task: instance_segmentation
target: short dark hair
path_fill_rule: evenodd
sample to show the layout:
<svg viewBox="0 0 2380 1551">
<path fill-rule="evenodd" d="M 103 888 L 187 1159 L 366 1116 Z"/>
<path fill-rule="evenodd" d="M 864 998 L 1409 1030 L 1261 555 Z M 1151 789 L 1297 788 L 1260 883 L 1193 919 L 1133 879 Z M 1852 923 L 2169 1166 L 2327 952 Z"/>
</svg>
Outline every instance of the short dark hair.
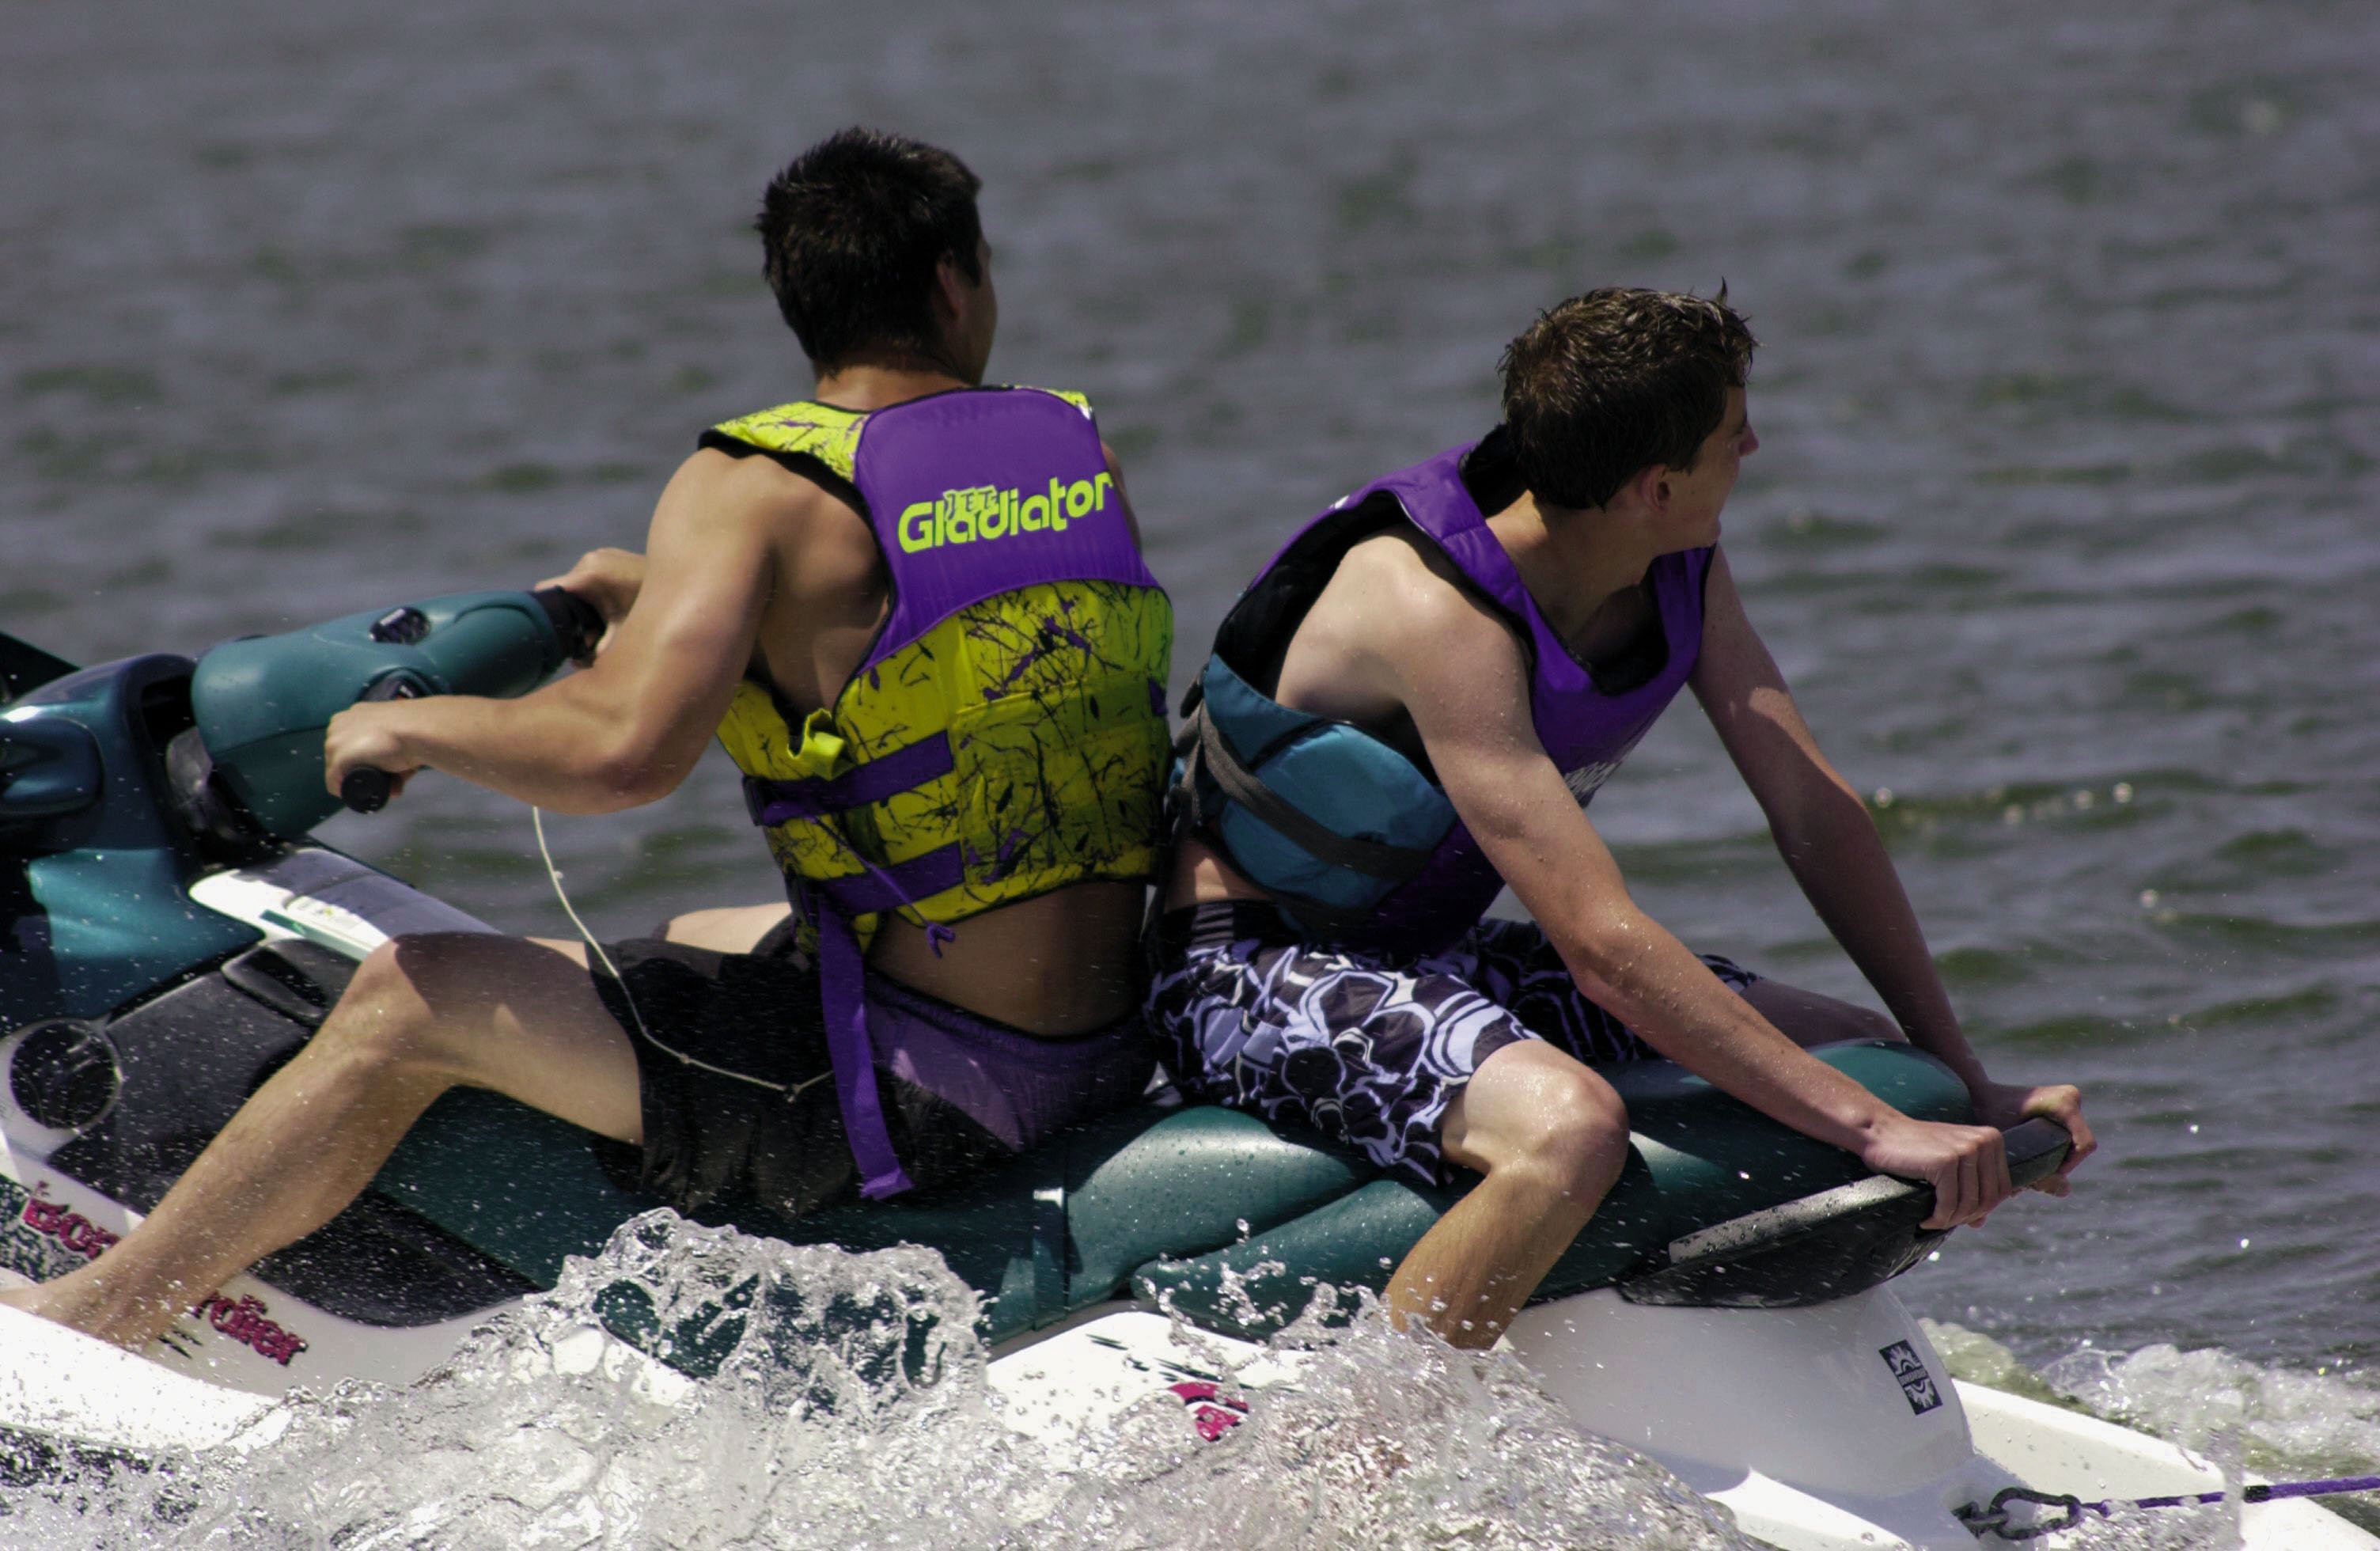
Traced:
<svg viewBox="0 0 2380 1551">
<path fill-rule="evenodd" d="M 1728 390 L 1743 385 L 1757 342 L 1742 315 L 1726 305 L 1724 285 L 1716 298 L 1621 287 L 1598 288 L 1548 309 L 1506 347 L 1500 359 L 1505 421 L 1522 478 L 1536 497 L 1560 507 L 1602 507 L 1636 474 L 1653 463 L 1685 471 L 1725 414 Z"/>
<path fill-rule="evenodd" d="M 764 275 L 808 357 L 820 369 L 832 369 L 868 350 L 887 349 L 931 355 L 937 344 L 931 302 L 939 262 L 949 258 L 971 282 L 981 279 L 978 260 L 981 231 L 975 198 L 981 181 L 952 152 L 898 135 L 853 127 L 839 131 L 800 153 L 769 184 L 755 224 L 764 247 Z"/>
</svg>

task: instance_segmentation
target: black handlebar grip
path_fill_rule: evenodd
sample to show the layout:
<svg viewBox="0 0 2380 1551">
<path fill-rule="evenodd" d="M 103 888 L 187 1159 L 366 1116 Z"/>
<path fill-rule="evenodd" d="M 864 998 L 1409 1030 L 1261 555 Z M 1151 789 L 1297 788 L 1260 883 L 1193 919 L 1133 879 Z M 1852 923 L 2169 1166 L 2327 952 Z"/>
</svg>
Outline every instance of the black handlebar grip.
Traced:
<svg viewBox="0 0 2380 1551">
<path fill-rule="evenodd" d="M 347 809 L 361 814 L 376 813 L 385 806 L 394 793 L 395 779 L 387 772 L 371 767 L 358 767 L 342 778 L 340 798 Z M 358 698 L 359 703 L 419 698 L 424 694 L 422 685 L 407 673 L 395 673 L 377 680 Z"/>
<path fill-rule="evenodd" d="M 349 810 L 361 814 L 376 813 L 386 806 L 392 794 L 393 781 L 387 772 L 368 766 L 350 770 L 343 779 L 340 787 L 341 801 Z"/>
<path fill-rule="evenodd" d="M 606 627 L 601 612 L 579 596 L 559 588 L 545 588 L 531 594 L 544 609 L 562 643 L 565 658 L 581 662 L 590 661 L 596 646 Z"/>
<path fill-rule="evenodd" d="M 2022 1190 L 2050 1175 L 2064 1163 L 2072 1147 L 2072 1136 L 2055 1121 L 2042 1116 L 2027 1120 L 2004 1133 L 2004 1151 L 2013 1186 Z"/>
</svg>

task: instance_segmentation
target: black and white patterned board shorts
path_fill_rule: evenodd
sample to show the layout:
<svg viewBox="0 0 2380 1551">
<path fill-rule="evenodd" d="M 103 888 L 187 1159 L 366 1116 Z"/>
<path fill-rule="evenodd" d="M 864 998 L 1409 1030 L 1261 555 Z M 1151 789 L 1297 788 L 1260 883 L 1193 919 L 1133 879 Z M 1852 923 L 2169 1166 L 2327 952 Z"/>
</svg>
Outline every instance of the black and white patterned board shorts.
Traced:
<svg viewBox="0 0 2380 1551">
<path fill-rule="evenodd" d="M 1559 955 L 1534 923 L 1485 920 L 1451 950 L 1419 958 L 1377 955 L 1305 941 L 1269 906 L 1211 903 L 1168 914 L 1158 925 L 1148 1016 L 1162 1059 L 1186 1096 L 1315 1128 L 1362 1150 L 1382 1168 L 1405 1169 L 1428 1184 L 1441 1181 L 1439 1131 L 1446 1107 L 1489 1054 L 1518 1039 L 1543 1038 L 1591 1066 L 1659 1057 L 1614 1016 L 1581 995 Z M 1701 956 L 1721 981 L 1739 992 L 1759 977 L 1718 955 Z"/>
</svg>

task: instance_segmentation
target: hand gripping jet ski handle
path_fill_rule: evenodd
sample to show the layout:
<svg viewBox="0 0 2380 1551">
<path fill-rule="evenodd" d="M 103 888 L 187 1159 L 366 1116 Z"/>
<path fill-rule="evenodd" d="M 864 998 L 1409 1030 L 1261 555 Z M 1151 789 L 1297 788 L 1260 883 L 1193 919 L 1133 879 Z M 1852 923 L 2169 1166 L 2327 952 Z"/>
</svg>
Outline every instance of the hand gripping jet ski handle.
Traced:
<svg viewBox="0 0 2380 1551">
<path fill-rule="evenodd" d="M 1633 1303 L 1708 1307 L 1801 1307 L 1863 1290 L 1915 1264 L 1949 1231 L 1922 1227 L 1934 1209 L 1935 1191 L 1922 1182 L 1875 1175 L 1720 1222 L 1671 1241 L 1657 1266 L 1618 1283 L 1621 1297 Z M 2056 1171 L 2071 1150 L 2071 1135 L 2054 1121 L 2035 1117 L 2002 1133 L 2011 1183 L 2021 1191 Z"/>
<path fill-rule="evenodd" d="M 359 767 L 350 769 L 342 779 L 338 795 L 346 809 L 360 814 L 373 814 L 386 806 L 395 789 L 395 779 L 390 772 L 372 767 Z M 425 692 L 416 678 L 399 672 L 378 680 L 358 697 L 358 703 L 420 697 Z"/>
<path fill-rule="evenodd" d="M 285 839 L 301 836 L 344 806 L 368 813 L 385 804 L 394 783 L 384 771 L 351 771 L 335 799 L 322 786 L 322 731 L 334 715 L 360 701 L 451 694 L 512 698 L 538 687 L 571 660 L 589 656 L 603 622 L 592 607 L 558 588 L 538 592 L 484 592 L 451 595 L 346 617 L 294 632 L 224 643 L 200 657 L 190 685 L 199 750 L 200 782 L 222 794 L 258 830 Z"/>
<path fill-rule="evenodd" d="M 544 611 L 569 660 L 589 662 L 605 626 L 601 614 L 584 600 L 559 588 L 545 588 L 529 595 Z M 339 797 L 347 810 L 369 815 L 385 807 L 396 784 L 391 773 L 366 766 L 350 770 L 342 780 Z M 358 698 L 359 702 L 414 698 L 429 693 L 414 676 L 400 671 L 379 680 Z M 376 630 L 392 620 L 418 611 L 398 610 L 374 623 Z"/>
</svg>

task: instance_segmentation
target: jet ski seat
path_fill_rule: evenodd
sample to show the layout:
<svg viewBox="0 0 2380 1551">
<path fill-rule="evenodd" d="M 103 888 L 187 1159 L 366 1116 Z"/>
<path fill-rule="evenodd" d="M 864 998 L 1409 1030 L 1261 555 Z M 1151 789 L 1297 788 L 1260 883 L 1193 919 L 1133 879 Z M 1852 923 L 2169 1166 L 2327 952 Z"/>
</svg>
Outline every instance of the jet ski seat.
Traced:
<svg viewBox="0 0 2380 1551">
<path fill-rule="evenodd" d="M 1120 1297 L 1161 1298 L 1196 1324 L 1259 1338 L 1299 1315 L 1318 1282 L 1379 1291 L 1398 1261 L 1468 1185 L 1431 1190 L 1381 1172 L 1361 1155 L 1223 1108 L 1145 1105 L 1081 1126 L 965 1187 L 829 1209 L 794 1221 L 754 1207 L 724 1215 L 745 1230 L 863 1251 L 907 1242 L 933 1248 L 982 1296 L 981 1334 L 997 1343 Z M 1606 1072 L 1630 1109 L 1633 1146 L 1619 1183 L 1537 1291 L 1539 1301 L 1613 1284 L 1640 1301 L 1784 1307 L 1843 1295 L 1907 1268 L 1940 1236 L 1917 1230 L 1931 1196 L 1872 1178 L 1853 1156 L 1797 1134 L 1669 1062 L 1645 1062 Z M 544 1286 L 554 1281 L 564 1254 L 592 1254 L 614 1225 L 649 1204 L 602 1181 L 582 1139 L 557 1157 L 552 1133 L 530 1156 L 528 1112 L 487 1095 L 468 1095 L 483 1109 L 443 1119 L 476 1137 L 416 1135 L 382 1177 L 379 1189 Z M 1926 1121 L 1970 1120 L 1964 1087 L 1936 1060 L 1903 1045 L 1852 1041 L 1815 1052 L 1901 1110 Z M 1690 1267 L 1670 1264 L 1678 1240 L 1779 1207 L 1785 1216 Z M 1788 1206 L 1864 1180 L 1871 1186 L 1836 1207 Z"/>
</svg>

